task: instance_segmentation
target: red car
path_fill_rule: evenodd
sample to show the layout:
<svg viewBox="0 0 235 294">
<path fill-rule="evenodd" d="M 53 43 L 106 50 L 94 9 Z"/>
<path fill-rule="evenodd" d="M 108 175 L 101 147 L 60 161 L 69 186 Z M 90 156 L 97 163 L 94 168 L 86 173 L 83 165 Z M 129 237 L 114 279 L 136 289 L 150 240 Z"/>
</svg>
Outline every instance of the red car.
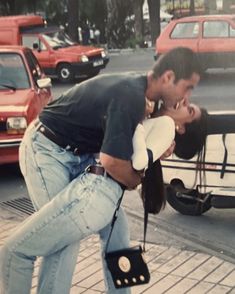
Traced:
<svg viewBox="0 0 235 294">
<path fill-rule="evenodd" d="M 51 80 L 45 76 L 37 60 L 33 54 L 31 49 L 19 46 L 0 46 L 0 164 L 13 163 L 18 161 L 18 148 L 25 130 L 31 121 L 40 113 L 42 109 L 52 98 L 50 88 L 51 84 Z"/>
<path fill-rule="evenodd" d="M 208 68 L 224 68 L 235 67 L 235 15 L 204 15 L 200 16 L 196 16 L 186 17 L 171 21 L 164 29 L 159 37 L 156 41 L 156 58 L 160 55 L 175 47 L 183 46 L 190 48 L 197 53 L 204 70 Z"/>
</svg>

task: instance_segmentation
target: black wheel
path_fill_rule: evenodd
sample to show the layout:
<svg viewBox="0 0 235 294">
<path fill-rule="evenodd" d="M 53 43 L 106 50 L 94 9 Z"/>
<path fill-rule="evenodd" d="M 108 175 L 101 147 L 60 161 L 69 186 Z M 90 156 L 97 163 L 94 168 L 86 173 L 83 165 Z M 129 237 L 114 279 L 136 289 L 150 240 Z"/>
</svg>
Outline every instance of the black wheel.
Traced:
<svg viewBox="0 0 235 294">
<path fill-rule="evenodd" d="M 182 181 L 178 180 L 173 180 L 170 185 L 169 184 L 166 188 L 167 196 L 167 201 L 173 208 L 179 212 L 184 215 L 188 215 L 195 216 L 203 214 L 211 208 L 211 197 L 210 195 L 202 194 L 196 190 L 192 189 L 186 189 L 183 184 Z M 202 203 L 203 202 L 197 201 L 202 199 L 206 199 L 206 201 Z"/>
<path fill-rule="evenodd" d="M 67 63 L 62 63 L 64 64 L 60 64 L 57 69 L 57 74 L 59 79 L 62 83 L 66 83 L 71 82 L 74 80 L 74 73 L 72 69 L 72 67 L 71 65 Z"/>
</svg>

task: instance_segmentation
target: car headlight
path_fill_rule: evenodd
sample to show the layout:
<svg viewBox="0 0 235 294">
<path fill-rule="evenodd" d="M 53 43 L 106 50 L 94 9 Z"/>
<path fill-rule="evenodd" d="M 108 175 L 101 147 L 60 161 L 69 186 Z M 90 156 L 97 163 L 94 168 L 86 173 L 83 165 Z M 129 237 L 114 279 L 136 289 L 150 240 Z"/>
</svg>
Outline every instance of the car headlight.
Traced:
<svg viewBox="0 0 235 294">
<path fill-rule="evenodd" d="M 27 127 L 27 121 L 25 117 L 9 117 L 7 120 L 6 126 L 7 128 L 7 133 L 10 134 L 23 134 L 25 131 Z"/>
<path fill-rule="evenodd" d="M 101 51 L 101 54 L 102 58 L 105 58 L 107 54 L 106 53 L 105 51 Z"/>
<path fill-rule="evenodd" d="M 87 56 L 86 55 L 82 55 L 81 57 L 81 61 L 84 62 L 88 62 L 89 60 Z"/>
</svg>

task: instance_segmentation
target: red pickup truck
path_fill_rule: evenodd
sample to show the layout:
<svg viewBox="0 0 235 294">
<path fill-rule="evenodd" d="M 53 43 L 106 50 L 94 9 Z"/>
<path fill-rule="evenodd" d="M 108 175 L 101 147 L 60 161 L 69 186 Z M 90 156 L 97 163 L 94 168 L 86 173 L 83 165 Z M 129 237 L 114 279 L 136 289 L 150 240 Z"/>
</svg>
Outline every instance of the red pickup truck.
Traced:
<svg viewBox="0 0 235 294">
<path fill-rule="evenodd" d="M 82 46 L 72 41 L 68 35 L 62 30 L 57 27 L 46 27 L 42 16 L 32 15 L 19 15 L 17 16 L 8 16 L 0 17 L 0 45 L 22 45 L 31 48 L 46 74 L 52 76 L 57 76 L 61 82 L 69 82 L 73 80 L 75 76 L 84 76 L 91 77 L 97 75 L 101 69 L 105 67 L 109 60 L 109 58 L 103 48 L 98 48 L 90 46 Z"/>
</svg>

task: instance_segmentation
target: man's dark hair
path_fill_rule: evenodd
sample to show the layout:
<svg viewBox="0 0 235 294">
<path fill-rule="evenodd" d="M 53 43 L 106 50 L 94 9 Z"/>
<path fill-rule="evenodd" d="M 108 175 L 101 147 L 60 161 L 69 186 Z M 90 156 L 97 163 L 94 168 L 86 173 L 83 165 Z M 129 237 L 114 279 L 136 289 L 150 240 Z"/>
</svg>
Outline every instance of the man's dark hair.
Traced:
<svg viewBox="0 0 235 294">
<path fill-rule="evenodd" d="M 201 75 L 202 71 L 197 55 L 190 49 L 185 47 L 177 47 L 160 56 L 158 60 L 156 62 L 152 70 L 153 72 L 153 76 L 155 79 L 161 76 L 164 72 L 168 70 L 172 70 L 174 72 L 175 76 L 175 84 L 178 80 L 182 79 L 186 79 L 184 80 L 190 79 L 193 73 L 197 73 L 197 74 Z"/>
</svg>

